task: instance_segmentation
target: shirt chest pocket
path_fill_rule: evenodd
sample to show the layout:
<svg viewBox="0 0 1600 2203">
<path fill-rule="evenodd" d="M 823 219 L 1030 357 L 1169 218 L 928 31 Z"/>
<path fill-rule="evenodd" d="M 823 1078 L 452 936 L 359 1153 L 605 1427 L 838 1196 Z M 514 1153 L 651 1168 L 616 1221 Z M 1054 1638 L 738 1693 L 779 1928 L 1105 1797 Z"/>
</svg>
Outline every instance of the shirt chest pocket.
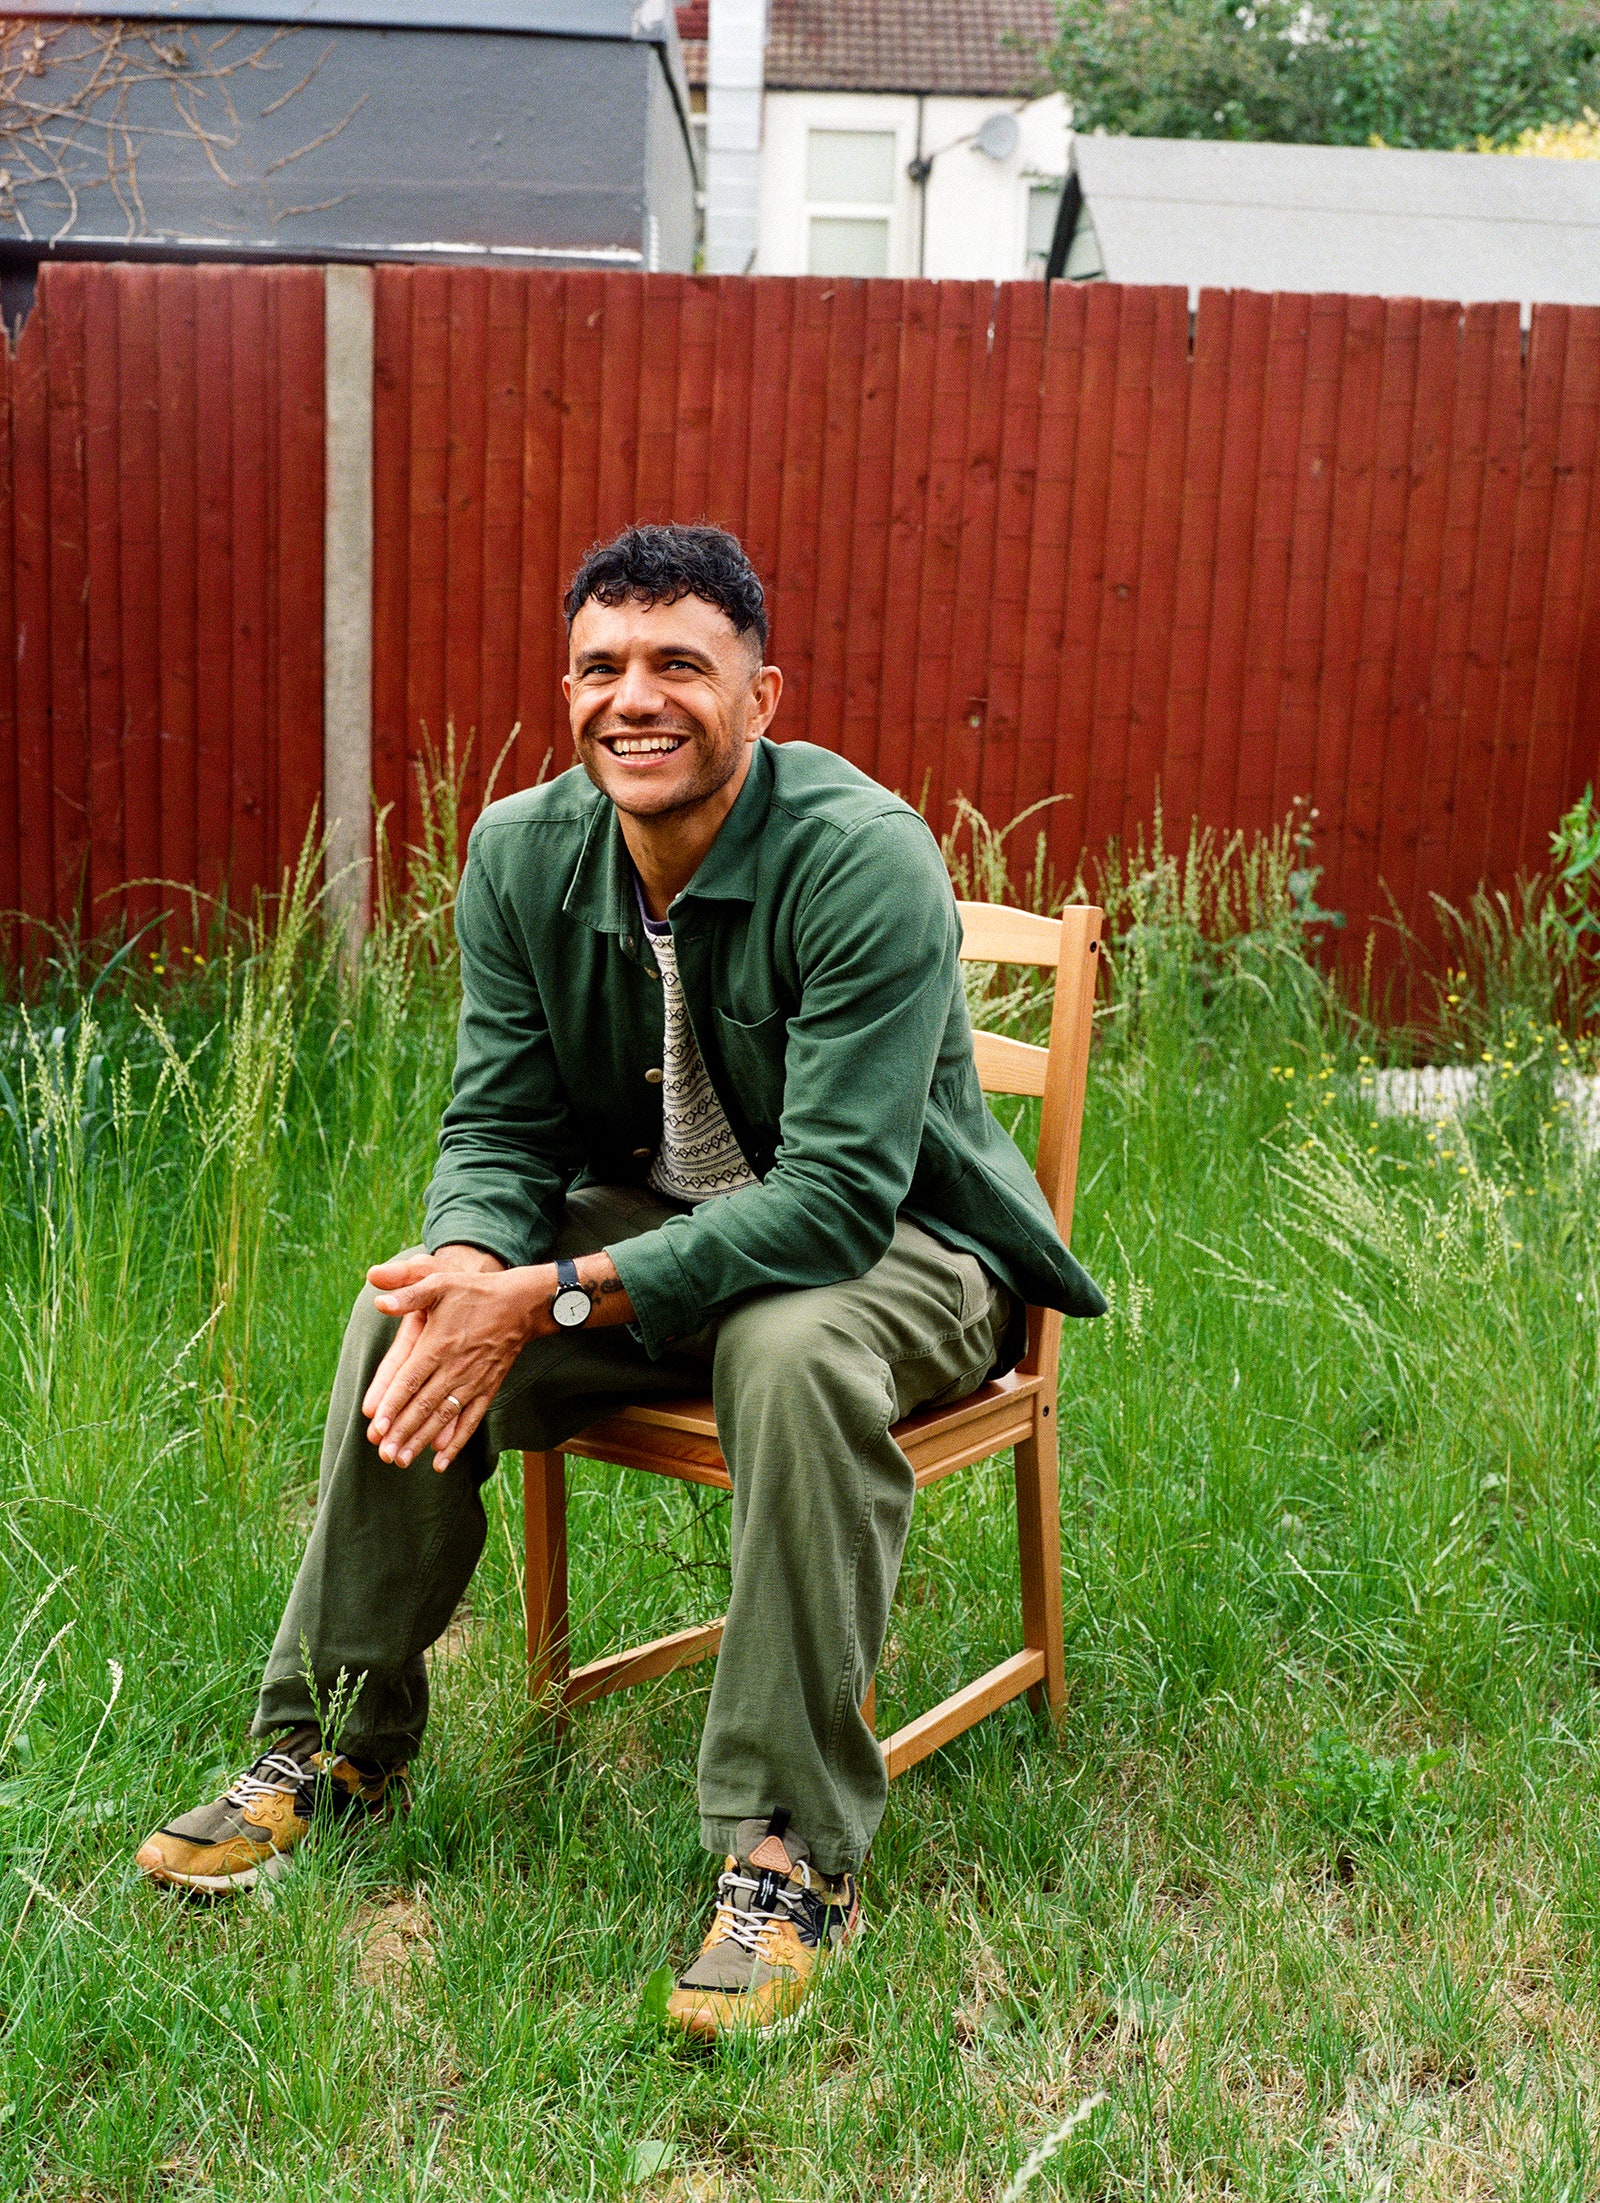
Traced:
<svg viewBox="0 0 1600 2203">
<path fill-rule="evenodd" d="M 716 1012 L 717 1036 L 732 1085 L 752 1123 L 776 1129 L 782 1112 L 788 1013 L 779 1008 L 753 1023 L 737 1020 L 720 1010 Z"/>
</svg>

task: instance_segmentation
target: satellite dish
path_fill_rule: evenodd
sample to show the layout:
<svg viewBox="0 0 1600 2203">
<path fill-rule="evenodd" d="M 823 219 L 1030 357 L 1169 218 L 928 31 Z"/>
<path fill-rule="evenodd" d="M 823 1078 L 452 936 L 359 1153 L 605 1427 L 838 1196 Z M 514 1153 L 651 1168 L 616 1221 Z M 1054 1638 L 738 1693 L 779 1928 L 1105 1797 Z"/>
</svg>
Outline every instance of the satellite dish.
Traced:
<svg viewBox="0 0 1600 2203">
<path fill-rule="evenodd" d="M 1021 136 L 1020 127 L 1016 116 L 1009 112 L 999 112 L 988 116 L 975 133 L 973 141 L 975 149 L 997 163 L 1009 161 L 1019 149 Z"/>
</svg>

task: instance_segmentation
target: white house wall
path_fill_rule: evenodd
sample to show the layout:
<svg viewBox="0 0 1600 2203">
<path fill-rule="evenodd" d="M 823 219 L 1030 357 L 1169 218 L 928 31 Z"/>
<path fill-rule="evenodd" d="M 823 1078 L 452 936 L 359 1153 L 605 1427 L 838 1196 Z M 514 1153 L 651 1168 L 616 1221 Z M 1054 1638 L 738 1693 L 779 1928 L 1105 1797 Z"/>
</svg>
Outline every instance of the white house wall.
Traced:
<svg viewBox="0 0 1600 2203">
<path fill-rule="evenodd" d="M 1059 94 L 1026 105 L 1006 100 L 883 94 L 767 91 L 764 105 L 757 271 L 768 275 L 809 272 L 811 221 L 818 208 L 807 189 L 809 133 L 815 130 L 894 134 L 893 194 L 881 210 L 889 225 L 886 274 L 1009 281 L 1040 270 L 1029 265 L 1027 243 L 1030 190 L 1036 185 L 1059 185 L 1067 170 L 1069 130 L 1066 104 Z M 1011 158 L 998 162 L 973 149 L 971 136 L 989 116 L 1015 113 L 1021 141 Z M 922 156 L 934 160 L 926 188 L 925 230 L 921 192 L 907 172 L 919 151 L 919 106 Z M 824 212 L 865 221 L 879 211 L 874 203 L 830 203 Z"/>
</svg>

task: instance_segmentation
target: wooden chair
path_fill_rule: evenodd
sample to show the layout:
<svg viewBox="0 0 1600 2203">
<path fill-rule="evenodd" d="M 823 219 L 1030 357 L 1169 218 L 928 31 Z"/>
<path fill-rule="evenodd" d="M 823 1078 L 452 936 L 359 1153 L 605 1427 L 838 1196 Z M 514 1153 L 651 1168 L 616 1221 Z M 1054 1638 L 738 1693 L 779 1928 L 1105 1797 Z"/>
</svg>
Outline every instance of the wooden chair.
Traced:
<svg viewBox="0 0 1600 2203">
<path fill-rule="evenodd" d="M 888 1774 L 893 1778 L 1025 1690 L 1056 1713 L 1064 1699 L 1056 1417 L 1061 1316 L 1030 1307 L 1027 1351 L 1019 1367 L 954 1405 L 920 1412 L 894 1427 L 894 1436 L 913 1464 L 918 1489 L 1011 1446 L 1014 1451 L 1023 1648 L 883 1741 Z M 568 1671 L 565 1457 L 570 1454 L 730 1490 L 710 1399 L 631 1407 L 576 1434 L 557 1451 L 524 1453 L 527 1636 L 532 1692 L 558 1692 L 562 1712 L 717 1652 L 723 1621 L 692 1627 Z M 975 1059 L 984 1092 L 1043 1097 L 1037 1176 L 1064 1240 L 1070 1234 L 1103 914 L 1093 907 L 1073 906 L 1058 921 L 997 905 L 962 903 L 963 960 L 1054 967 L 1057 977 L 1048 1048 L 983 1031 L 975 1033 Z M 874 1691 L 862 1709 L 872 1719 Z"/>
</svg>

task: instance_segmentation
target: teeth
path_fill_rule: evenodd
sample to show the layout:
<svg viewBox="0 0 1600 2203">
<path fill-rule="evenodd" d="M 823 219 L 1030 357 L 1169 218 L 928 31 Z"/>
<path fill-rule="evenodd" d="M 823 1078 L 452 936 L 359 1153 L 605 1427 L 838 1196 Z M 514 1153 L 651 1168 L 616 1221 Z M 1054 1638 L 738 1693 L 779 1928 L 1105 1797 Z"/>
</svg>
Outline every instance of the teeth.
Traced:
<svg viewBox="0 0 1600 2203">
<path fill-rule="evenodd" d="M 612 738 L 609 745 L 615 754 L 626 756 L 648 754 L 673 750 L 679 746 L 682 738 L 671 736 L 647 736 L 634 738 Z"/>
</svg>

